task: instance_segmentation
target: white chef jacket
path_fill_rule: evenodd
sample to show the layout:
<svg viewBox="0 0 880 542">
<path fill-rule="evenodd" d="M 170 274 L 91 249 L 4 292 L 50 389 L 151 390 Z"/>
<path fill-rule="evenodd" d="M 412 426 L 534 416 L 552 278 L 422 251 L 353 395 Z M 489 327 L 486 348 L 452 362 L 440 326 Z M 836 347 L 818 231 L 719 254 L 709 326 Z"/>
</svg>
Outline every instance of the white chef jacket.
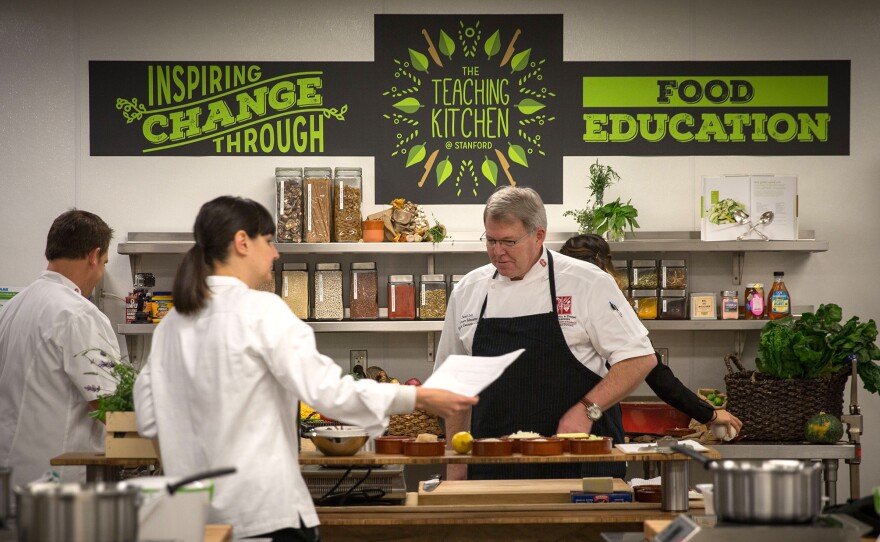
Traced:
<svg viewBox="0 0 880 542">
<path fill-rule="evenodd" d="M 164 469 L 169 476 L 184 476 L 215 468 L 235 466 L 238 473 L 216 479 L 210 521 L 234 526 L 236 536 L 247 537 L 287 528 L 314 527 L 319 521 L 308 490 L 300 473 L 297 447 L 298 399 L 333 418 L 365 428 L 374 437 L 384 432 L 390 414 L 413 412 L 415 405 L 415 387 L 351 379 L 333 360 L 317 352 L 312 329 L 297 318 L 278 296 L 249 288 L 237 278 L 211 275 L 207 281 L 212 294 L 205 308 L 196 315 L 187 317 L 171 309 L 154 332 L 150 357 L 135 384 L 135 401 L 139 433 L 149 437 L 158 436 Z"/>
<path fill-rule="evenodd" d="M 572 354 L 589 369 L 600 376 L 607 374 L 606 360 L 612 365 L 622 360 L 654 353 L 646 328 L 641 323 L 611 276 L 593 264 L 552 252 L 555 273 L 556 299 L 559 323 Z M 450 297 L 435 363 L 436 370 L 450 354 L 471 354 L 473 341 L 483 302 L 488 297 L 484 318 L 509 318 L 551 312 L 550 289 L 547 256 L 548 251 L 544 249 L 538 261 L 519 282 L 500 275 L 493 279 L 496 268 L 490 264 L 471 271 L 457 284 Z"/>
<path fill-rule="evenodd" d="M 88 417 L 88 401 L 115 390 L 115 381 L 84 373 L 103 371 L 91 365 L 88 358 L 79 354 L 91 348 L 98 348 L 119 359 L 119 347 L 108 318 L 93 304 L 82 296 L 77 286 L 62 274 L 46 270 L 38 279 L 15 296 L 0 312 L 0 465 L 13 467 L 12 485 L 24 485 L 38 478 L 51 468 L 49 462 L 52 457 L 69 452 L 103 451 L 104 425 Z M 66 482 L 85 482 L 85 469 L 78 467 L 56 468 Z M 100 391 L 88 391 L 85 386 L 100 386 Z M 89 354 L 97 362 L 102 356 Z"/>
</svg>

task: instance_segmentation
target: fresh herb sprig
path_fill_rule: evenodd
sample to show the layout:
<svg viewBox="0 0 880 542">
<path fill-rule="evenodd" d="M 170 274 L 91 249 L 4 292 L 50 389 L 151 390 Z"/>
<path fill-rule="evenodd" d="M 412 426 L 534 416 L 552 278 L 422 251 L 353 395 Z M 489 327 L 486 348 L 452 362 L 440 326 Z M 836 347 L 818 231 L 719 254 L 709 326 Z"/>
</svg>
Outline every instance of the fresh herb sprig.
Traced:
<svg viewBox="0 0 880 542">
<path fill-rule="evenodd" d="M 115 384 L 113 391 L 98 396 L 97 400 L 98 408 L 89 413 L 89 417 L 102 421 L 106 421 L 106 412 L 134 411 L 133 387 L 139 370 L 124 358 L 117 358 L 101 349 L 93 348 L 82 352 L 76 355 L 85 357 L 96 370 L 87 372 L 84 374 L 97 376 Z M 86 385 L 85 390 L 97 393 L 106 390 L 111 390 L 110 386 L 104 388 L 99 385 Z"/>
</svg>

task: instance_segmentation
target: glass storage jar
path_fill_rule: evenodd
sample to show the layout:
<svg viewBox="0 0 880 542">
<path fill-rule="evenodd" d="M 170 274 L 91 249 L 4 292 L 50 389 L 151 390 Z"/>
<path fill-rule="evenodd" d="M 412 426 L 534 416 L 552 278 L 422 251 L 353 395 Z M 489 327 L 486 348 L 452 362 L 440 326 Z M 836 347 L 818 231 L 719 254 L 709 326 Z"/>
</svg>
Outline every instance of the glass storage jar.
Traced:
<svg viewBox="0 0 880 542">
<path fill-rule="evenodd" d="M 660 287 L 663 289 L 682 290 L 687 288 L 687 269 L 685 260 L 661 260 L 661 283 Z"/>
<path fill-rule="evenodd" d="M 665 320 L 678 320 L 687 319 L 688 315 L 688 300 L 686 290 L 682 289 L 665 289 L 660 291 L 660 305 L 659 318 Z"/>
<path fill-rule="evenodd" d="M 302 169 L 293 167 L 276 167 L 275 172 L 275 192 L 276 204 L 275 208 L 276 228 L 276 241 L 280 243 L 300 243 L 302 239 L 303 207 L 303 188 Z"/>
<path fill-rule="evenodd" d="M 630 288 L 630 281 L 629 260 L 612 260 L 612 264 L 617 272 L 619 279 L 621 289 L 625 290 Z"/>
<path fill-rule="evenodd" d="M 344 316 L 342 278 L 341 267 L 339 263 L 319 263 L 315 265 L 314 282 L 314 319 L 319 320 L 342 320 Z"/>
<path fill-rule="evenodd" d="M 633 308 L 636 312 L 639 319 L 644 320 L 653 320 L 658 318 L 658 309 L 659 299 L 657 290 L 632 290 L 631 296 L 631 300 Z"/>
<path fill-rule="evenodd" d="M 723 320 L 731 319 L 735 320 L 739 318 L 738 294 L 736 290 L 730 291 L 721 291 L 721 312 Z"/>
<path fill-rule="evenodd" d="M 362 219 L 361 214 L 362 192 L 362 175 L 361 168 L 349 167 L 336 167 L 334 174 L 333 218 L 334 228 L 334 240 L 338 242 L 359 242 L 362 237 Z"/>
<path fill-rule="evenodd" d="M 462 278 L 463 279 L 465 275 L 459 274 L 452 274 L 450 280 L 450 285 L 449 292 L 451 296 L 451 293 L 455 288 Z"/>
<path fill-rule="evenodd" d="M 378 293 L 378 274 L 375 262 L 351 263 L 350 277 L 349 300 L 350 316 L 351 320 L 373 320 L 379 318 Z"/>
<path fill-rule="evenodd" d="M 391 275 L 388 279 L 387 289 L 388 307 L 388 316 L 389 320 L 410 320 L 415 319 L 415 288 L 413 279 L 413 275 Z"/>
<path fill-rule="evenodd" d="M 330 168 L 312 168 L 306 167 L 303 172 L 303 238 L 305 242 L 314 243 L 323 243 L 331 241 L 332 204 L 332 191 L 331 172 Z"/>
<path fill-rule="evenodd" d="M 307 320 L 309 317 L 309 308 L 310 304 L 308 266 L 306 263 L 284 263 L 282 270 L 282 276 L 281 297 L 295 315 L 301 320 Z"/>
<path fill-rule="evenodd" d="M 653 290 L 657 289 L 659 285 L 657 264 L 657 260 L 632 260 L 631 264 L 630 281 L 631 288 L 635 290 Z"/>
<path fill-rule="evenodd" d="M 444 274 L 425 274 L 420 276 L 419 305 L 419 319 L 423 320 L 440 319 L 444 319 L 446 311 L 447 299 L 446 278 Z"/>
</svg>

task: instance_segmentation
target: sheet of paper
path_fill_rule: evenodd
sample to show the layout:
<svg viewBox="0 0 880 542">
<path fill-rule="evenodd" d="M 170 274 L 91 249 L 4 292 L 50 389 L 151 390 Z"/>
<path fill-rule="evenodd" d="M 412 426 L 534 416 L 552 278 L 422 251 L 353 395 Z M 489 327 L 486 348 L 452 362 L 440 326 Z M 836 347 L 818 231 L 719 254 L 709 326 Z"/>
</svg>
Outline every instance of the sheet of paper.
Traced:
<svg viewBox="0 0 880 542">
<path fill-rule="evenodd" d="M 471 396 L 477 395 L 498 378 L 510 364 L 514 362 L 525 350 L 520 349 L 503 355 L 494 357 L 488 357 L 457 355 L 450 355 L 438 369 L 424 382 L 423 387 L 430 388 L 444 389 L 464 395 Z"/>
<path fill-rule="evenodd" d="M 628 444 L 620 444 L 614 445 L 623 452 L 631 454 L 638 453 L 656 453 L 656 443 L 632 443 Z M 708 448 L 696 441 L 690 440 L 681 440 L 677 442 L 680 445 L 687 446 L 698 452 L 703 452 L 708 451 Z"/>
</svg>

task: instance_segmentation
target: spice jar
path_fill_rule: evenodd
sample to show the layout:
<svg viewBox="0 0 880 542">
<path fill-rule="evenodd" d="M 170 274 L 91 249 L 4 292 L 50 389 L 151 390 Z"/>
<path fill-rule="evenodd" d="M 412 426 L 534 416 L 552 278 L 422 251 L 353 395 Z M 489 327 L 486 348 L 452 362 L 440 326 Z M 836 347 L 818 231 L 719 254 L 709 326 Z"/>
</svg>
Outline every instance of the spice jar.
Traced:
<svg viewBox="0 0 880 542">
<path fill-rule="evenodd" d="M 449 292 L 451 293 L 460 281 L 461 280 L 463 279 L 465 275 L 457 274 L 453 274 L 455 275 L 451 275 Z"/>
<path fill-rule="evenodd" d="M 307 320 L 309 317 L 309 302 L 310 300 L 308 282 L 308 267 L 306 263 L 284 263 L 282 270 L 282 278 L 281 297 L 295 315 L 301 320 Z"/>
<path fill-rule="evenodd" d="M 722 314 L 722 319 L 732 319 L 734 320 L 738 319 L 738 304 L 737 291 L 721 291 L 722 300 L 721 304 Z"/>
<path fill-rule="evenodd" d="M 314 317 L 318 320 L 342 320 L 344 316 L 342 280 L 342 271 L 339 263 L 318 263 L 315 268 L 314 279 Z"/>
<path fill-rule="evenodd" d="M 302 168 L 276 167 L 275 172 L 275 190 L 276 204 L 275 208 L 276 228 L 276 241 L 280 243 L 298 243 L 302 241 L 303 203 L 303 189 Z"/>
<path fill-rule="evenodd" d="M 687 288 L 687 269 L 685 260 L 661 260 L 661 288 L 666 289 L 671 289 L 675 290 Z"/>
<path fill-rule="evenodd" d="M 330 168 L 307 168 L 303 172 L 303 237 L 305 242 L 314 243 L 321 243 L 330 242 L 331 238 L 332 203 L 332 193 L 331 172 Z"/>
<path fill-rule="evenodd" d="M 378 319 L 379 315 L 378 296 L 378 275 L 375 262 L 351 263 L 349 298 L 350 316 L 351 320 L 363 320 Z"/>
<path fill-rule="evenodd" d="M 444 319 L 446 313 L 447 295 L 445 274 L 426 274 L 421 275 L 419 297 L 419 319 L 423 320 L 436 319 Z"/>
<path fill-rule="evenodd" d="M 758 320 L 763 319 L 765 310 L 764 301 L 763 285 L 760 283 L 748 283 L 744 293 L 745 311 L 745 320 Z"/>
<path fill-rule="evenodd" d="M 657 260 L 632 260 L 630 276 L 630 285 L 634 290 L 647 289 L 654 290 L 658 288 L 659 281 L 658 278 Z"/>
<path fill-rule="evenodd" d="M 361 168 L 349 167 L 336 167 L 334 174 L 333 218 L 334 228 L 334 240 L 338 242 L 357 242 L 361 240 L 362 232 L 361 204 L 362 198 L 362 175 Z"/>
<path fill-rule="evenodd" d="M 389 320 L 410 320 L 415 319 L 415 291 L 413 275 L 391 275 L 388 279 L 387 289 L 388 307 L 388 316 Z"/>
<path fill-rule="evenodd" d="M 686 290 L 680 289 L 667 289 L 660 291 L 660 309 L 659 318 L 666 320 L 678 320 L 687 319 L 687 299 Z"/>
<path fill-rule="evenodd" d="M 650 320 L 657 319 L 658 315 L 658 306 L 659 302 L 657 290 L 633 290 L 631 300 L 633 308 L 636 312 L 639 319 L 644 320 Z"/>
<path fill-rule="evenodd" d="M 622 290 L 626 290 L 630 288 L 630 279 L 629 260 L 612 260 L 612 264 L 617 272 L 619 279 L 619 285 Z"/>
</svg>

